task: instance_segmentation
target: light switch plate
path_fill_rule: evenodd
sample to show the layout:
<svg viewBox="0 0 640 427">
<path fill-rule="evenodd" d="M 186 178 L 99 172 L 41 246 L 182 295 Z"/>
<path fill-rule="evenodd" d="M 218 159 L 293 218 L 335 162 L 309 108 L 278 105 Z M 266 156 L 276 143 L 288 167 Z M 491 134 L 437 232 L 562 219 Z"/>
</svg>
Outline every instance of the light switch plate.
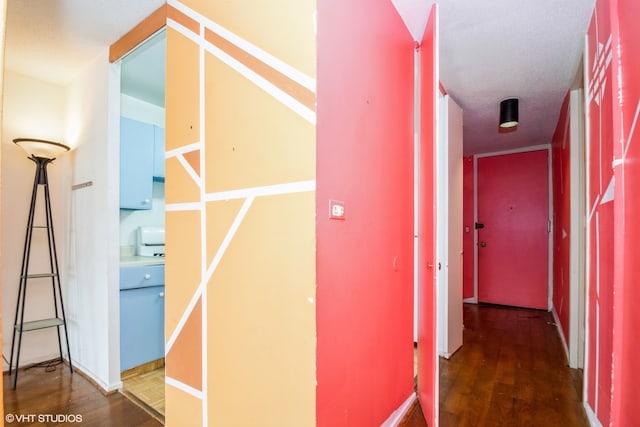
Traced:
<svg viewBox="0 0 640 427">
<path fill-rule="evenodd" d="M 329 200 L 329 219 L 345 220 L 345 206 L 344 202 L 336 200 Z"/>
</svg>

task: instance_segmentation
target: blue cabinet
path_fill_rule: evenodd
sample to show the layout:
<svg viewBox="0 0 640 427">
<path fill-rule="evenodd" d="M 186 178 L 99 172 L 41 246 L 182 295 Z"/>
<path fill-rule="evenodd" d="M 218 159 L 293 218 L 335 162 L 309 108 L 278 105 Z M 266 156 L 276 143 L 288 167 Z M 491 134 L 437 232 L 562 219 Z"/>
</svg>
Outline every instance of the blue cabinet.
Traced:
<svg viewBox="0 0 640 427">
<path fill-rule="evenodd" d="M 127 118 L 121 116 L 120 155 L 120 209 L 134 209 L 143 210 L 152 208 L 153 179 L 164 181 L 165 173 L 165 132 L 164 128 Z"/>
<path fill-rule="evenodd" d="M 165 177 L 165 129 L 157 126 L 153 126 L 154 132 L 154 167 L 153 178 L 160 178 L 161 182 Z"/>
<path fill-rule="evenodd" d="M 123 371 L 164 357 L 164 284 L 158 284 L 160 279 L 164 280 L 164 265 L 141 267 L 121 267 L 120 274 L 120 369 Z"/>
<path fill-rule="evenodd" d="M 152 203 L 154 155 L 154 132 L 153 125 L 122 117 L 120 125 L 120 209 L 151 209 Z"/>
</svg>

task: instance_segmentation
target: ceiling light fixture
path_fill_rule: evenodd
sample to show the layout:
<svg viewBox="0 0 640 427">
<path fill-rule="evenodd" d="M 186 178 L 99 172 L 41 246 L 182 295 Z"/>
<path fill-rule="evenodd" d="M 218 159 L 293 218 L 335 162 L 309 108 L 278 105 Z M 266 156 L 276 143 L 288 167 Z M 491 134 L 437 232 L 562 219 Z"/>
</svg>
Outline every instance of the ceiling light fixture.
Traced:
<svg viewBox="0 0 640 427">
<path fill-rule="evenodd" d="M 504 100 L 500 102 L 500 122 L 499 126 L 502 128 L 512 128 L 518 126 L 519 121 L 518 106 L 518 98 L 510 98 Z"/>
</svg>

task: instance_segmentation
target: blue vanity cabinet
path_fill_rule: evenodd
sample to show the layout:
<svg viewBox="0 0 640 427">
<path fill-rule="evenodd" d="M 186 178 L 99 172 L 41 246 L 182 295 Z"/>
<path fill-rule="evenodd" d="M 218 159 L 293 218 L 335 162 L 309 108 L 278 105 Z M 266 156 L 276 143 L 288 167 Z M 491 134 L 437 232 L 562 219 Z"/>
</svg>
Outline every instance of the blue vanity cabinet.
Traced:
<svg viewBox="0 0 640 427">
<path fill-rule="evenodd" d="M 154 126 L 121 116 L 120 129 L 120 209 L 151 209 L 152 201 L 154 166 Z"/>
<path fill-rule="evenodd" d="M 121 267 L 120 272 L 120 370 L 122 371 L 160 359 L 164 357 L 164 265 L 155 265 L 153 266 L 133 266 Z"/>
</svg>

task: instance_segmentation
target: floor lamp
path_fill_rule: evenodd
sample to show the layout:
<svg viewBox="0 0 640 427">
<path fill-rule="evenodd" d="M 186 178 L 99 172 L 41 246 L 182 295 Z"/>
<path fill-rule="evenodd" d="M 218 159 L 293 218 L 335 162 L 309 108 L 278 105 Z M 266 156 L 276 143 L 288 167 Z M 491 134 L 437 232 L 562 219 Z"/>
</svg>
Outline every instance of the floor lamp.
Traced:
<svg viewBox="0 0 640 427">
<path fill-rule="evenodd" d="M 58 155 L 69 151 L 69 147 L 61 143 L 38 139 L 19 138 L 13 140 L 15 144 L 25 150 L 32 161 L 36 164 L 35 176 L 32 190 L 30 207 L 25 238 L 20 276 L 20 282 L 15 315 L 9 367 L 10 376 L 15 365 L 15 374 L 13 380 L 13 386 L 15 390 L 17 383 L 18 371 L 23 332 L 47 328 L 56 327 L 57 332 L 60 360 L 63 360 L 61 332 L 59 327 L 63 326 L 70 372 L 73 373 L 65 314 L 61 287 L 51 208 L 47 171 L 47 167 Z M 51 279 L 55 317 L 29 321 L 24 321 L 27 286 L 42 286 L 37 282 L 43 279 Z M 49 263 L 50 271 L 46 272 L 30 273 L 29 268 L 31 253 L 33 232 L 40 229 L 47 232 Z M 38 196 L 38 190 L 41 185 L 44 191 L 45 217 L 45 224 L 35 225 L 34 220 Z M 16 357 L 14 366 L 14 349 Z"/>
</svg>

